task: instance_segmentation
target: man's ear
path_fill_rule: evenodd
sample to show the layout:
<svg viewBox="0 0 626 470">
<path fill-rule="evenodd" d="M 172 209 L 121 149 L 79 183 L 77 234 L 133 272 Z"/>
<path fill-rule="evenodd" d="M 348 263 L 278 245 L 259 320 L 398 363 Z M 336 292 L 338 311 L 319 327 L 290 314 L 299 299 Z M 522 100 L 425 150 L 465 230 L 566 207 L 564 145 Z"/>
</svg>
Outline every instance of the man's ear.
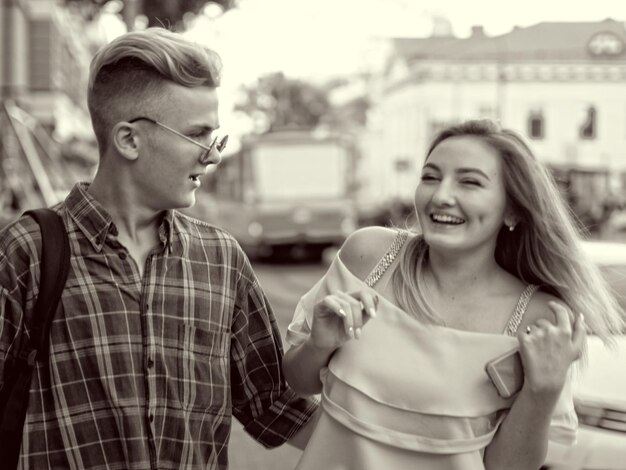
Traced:
<svg viewBox="0 0 626 470">
<path fill-rule="evenodd" d="M 139 153 L 140 139 L 133 125 L 125 122 L 118 122 L 113 128 L 111 133 L 112 137 L 112 143 L 115 149 L 120 155 L 129 160 L 135 160 L 139 158 Z"/>
</svg>

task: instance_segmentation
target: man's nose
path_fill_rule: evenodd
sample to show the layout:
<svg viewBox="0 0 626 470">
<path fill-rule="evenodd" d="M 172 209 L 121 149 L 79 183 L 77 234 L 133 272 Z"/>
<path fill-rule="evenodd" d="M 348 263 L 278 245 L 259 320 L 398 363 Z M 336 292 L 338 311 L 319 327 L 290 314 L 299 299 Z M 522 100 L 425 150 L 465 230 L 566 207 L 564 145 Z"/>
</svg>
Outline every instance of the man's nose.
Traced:
<svg viewBox="0 0 626 470">
<path fill-rule="evenodd" d="M 204 153 L 200 158 L 200 162 L 204 165 L 208 166 L 209 165 L 215 165 L 219 164 L 222 158 L 220 152 L 217 148 L 217 146 L 213 145 L 210 151 Z"/>
<path fill-rule="evenodd" d="M 214 146 L 214 147 L 209 154 L 209 156 L 207 164 L 212 164 L 216 165 L 220 163 L 222 158 L 221 156 L 221 152 L 216 148 L 218 146 Z"/>
<path fill-rule="evenodd" d="M 221 138 L 216 137 L 214 142 L 211 147 L 211 151 L 209 157 L 209 163 L 216 165 L 220 163 L 221 159 L 221 155 L 225 148 L 227 144 L 229 137 L 230 136 L 226 135 Z"/>
</svg>

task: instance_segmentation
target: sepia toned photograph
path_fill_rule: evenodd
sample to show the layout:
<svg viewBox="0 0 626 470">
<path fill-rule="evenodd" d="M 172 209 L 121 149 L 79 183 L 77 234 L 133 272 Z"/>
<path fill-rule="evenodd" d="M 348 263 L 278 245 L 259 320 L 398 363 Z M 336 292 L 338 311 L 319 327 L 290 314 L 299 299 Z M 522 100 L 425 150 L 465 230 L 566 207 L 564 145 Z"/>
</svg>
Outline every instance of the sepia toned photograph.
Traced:
<svg viewBox="0 0 626 470">
<path fill-rule="evenodd" d="M 587 2 L 455 0 L 0 0 L 0 470 L 626 470 L 626 4 L 621 0 Z"/>
</svg>

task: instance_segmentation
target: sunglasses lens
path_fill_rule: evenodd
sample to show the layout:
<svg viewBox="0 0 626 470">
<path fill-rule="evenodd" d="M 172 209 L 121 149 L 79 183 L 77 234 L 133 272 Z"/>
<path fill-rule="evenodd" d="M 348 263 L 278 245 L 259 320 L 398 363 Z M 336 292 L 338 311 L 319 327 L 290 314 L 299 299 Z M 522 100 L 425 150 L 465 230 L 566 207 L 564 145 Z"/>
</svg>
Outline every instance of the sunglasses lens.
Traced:
<svg viewBox="0 0 626 470">
<path fill-rule="evenodd" d="M 220 141 L 217 146 L 217 150 L 220 152 L 222 152 L 225 148 L 228 141 L 228 135 L 225 135 Z"/>
</svg>

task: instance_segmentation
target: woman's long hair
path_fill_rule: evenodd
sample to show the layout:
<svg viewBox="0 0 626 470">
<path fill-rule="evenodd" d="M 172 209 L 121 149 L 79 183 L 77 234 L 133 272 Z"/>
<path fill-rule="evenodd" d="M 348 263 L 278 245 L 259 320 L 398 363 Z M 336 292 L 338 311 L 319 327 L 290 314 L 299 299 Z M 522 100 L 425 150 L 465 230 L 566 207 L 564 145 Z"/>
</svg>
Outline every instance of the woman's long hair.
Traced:
<svg viewBox="0 0 626 470">
<path fill-rule="evenodd" d="M 498 235 L 495 251 L 495 259 L 501 267 L 526 283 L 539 285 L 548 292 L 558 297 L 576 313 L 580 312 L 585 315 L 585 323 L 591 331 L 606 341 L 612 333 L 620 332 L 624 325 L 624 314 L 599 270 L 584 253 L 581 247 L 580 238 L 574 218 L 566 206 L 552 177 L 546 168 L 536 160 L 529 148 L 515 132 L 501 128 L 491 120 L 473 120 L 445 129 L 434 139 L 427 153 L 427 158 L 440 143 L 451 137 L 468 136 L 478 138 L 498 152 L 502 159 L 507 201 L 518 221 L 513 232 L 503 225 Z M 422 236 L 417 235 L 410 240 L 392 277 L 393 289 L 400 306 L 409 312 L 413 312 L 431 322 L 441 324 L 442 322 L 427 301 L 422 288 L 423 265 L 428 256 L 428 247 Z"/>
</svg>

